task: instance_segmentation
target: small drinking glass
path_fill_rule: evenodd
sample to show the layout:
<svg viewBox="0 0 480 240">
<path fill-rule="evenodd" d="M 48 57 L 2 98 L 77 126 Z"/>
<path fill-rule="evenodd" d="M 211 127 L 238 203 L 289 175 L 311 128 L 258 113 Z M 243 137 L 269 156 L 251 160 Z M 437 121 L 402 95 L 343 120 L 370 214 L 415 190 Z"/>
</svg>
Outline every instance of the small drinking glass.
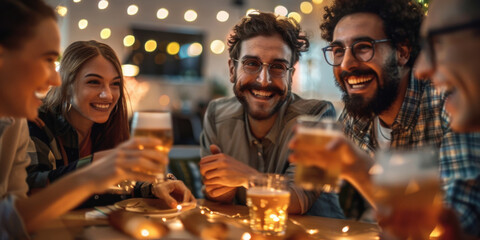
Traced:
<svg viewBox="0 0 480 240">
<path fill-rule="evenodd" d="M 341 164 L 339 158 L 334 158 L 328 159 L 327 168 L 323 169 L 315 166 L 307 166 L 302 163 L 309 154 L 302 154 L 302 151 L 311 151 L 311 149 L 321 149 L 333 139 L 342 135 L 343 134 L 341 125 L 332 118 L 319 119 L 312 116 L 300 116 L 297 121 L 297 128 L 296 135 L 297 143 L 294 152 L 298 153 L 297 163 L 295 177 L 295 183 L 303 188 L 307 190 L 321 190 L 325 192 L 333 192 L 338 190 L 339 175 L 341 168 Z"/>
<path fill-rule="evenodd" d="M 131 137 L 153 137 L 161 140 L 162 144 L 154 147 L 156 150 L 167 157 L 170 150 L 173 144 L 173 136 L 171 116 L 170 112 L 135 112 L 132 121 L 132 130 Z M 109 192 L 112 192 L 122 194 L 130 194 L 135 186 L 135 181 L 129 180 L 124 180 L 109 189 Z M 153 169 L 149 172 L 147 174 L 155 175 L 156 179 L 155 183 L 163 182 L 165 178 L 166 166 L 159 169 Z M 145 147 L 140 145 L 139 148 L 142 149 Z"/>
<path fill-rule="evenodd" d="M 262 174 L 257 176 L 253 176 L 249 179 L 247 193 L 247 206 L 249 207 L 250 227 L 252 232 L 264 235 L 281 236 L 285 234 L 288 216 L 287 210 L 290 202 L 290 193 L 287 187 L 287 182 L 284 176 L 279 174 Z"/>
<path fill-rule="evenodd" d="M 439 215 L 442 208 L 442 199 L 441 182 L 439 177 L 438 154 L 434 148 L 428 147 L 414 150 L 393 150 L 379 151 L 376 155 L 376 164 L 369 170 L 372 176 L 374 192 L 374 200 L 378 207 L 377 211 L 379 216 L 386 223 L 385 230 L 398 237 L 405 237 L 411 239 L 428 239 L 430 234 L 437 224 Z"/>
</svg>

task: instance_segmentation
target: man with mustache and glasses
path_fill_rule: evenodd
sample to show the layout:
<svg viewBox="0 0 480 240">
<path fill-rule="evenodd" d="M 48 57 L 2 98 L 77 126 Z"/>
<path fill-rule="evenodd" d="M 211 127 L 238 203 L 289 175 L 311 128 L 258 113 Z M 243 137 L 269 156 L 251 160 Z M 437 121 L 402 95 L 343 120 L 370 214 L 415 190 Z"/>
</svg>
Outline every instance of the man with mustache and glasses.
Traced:
<svg viewBox="0 0 480 240">
<path fill-rule="evenodd" d="M 445 96 L 434 88 L 430 81 L 422 81 L 413 77 L 412 68 L 420 49 L 419 30 L 424 13 L 421 6 L 415 1 L 405 0 L 337 0 L 327 8 L 321 25 L 322 37 L 331 43 L 323 49 L 326 61 L 332 65 L 337 84 L 343 92 L 345 108 L 340 117 L 347 139 L 339 138 L 333 141 L 324 149 L 311 149 L 311 162 L 306 164 L 321 166 L 332 152 L 338 152 L 342 166 L 341 176 L 353 185 L 370 203 L 374 204 L 372 181 L 368 171 L 375 162 L 372 158 L 378 149 L 414 149 L 426 146 L 438 147 L 440 156 L 440 174 L 444 183 L 445 201 L 461 213 L 476 209 L 478 219 L 478 208 L 472 207 L 479 204 L 478 196 L 459 199 L 455 195 L 457 184 L 463 185 L 461 182 L 464 175 L 468 175 L 474 165 L 472 161 L 480 160 L 480 135 L 472 133 L 468 134 L 459 134 L 451 131 L 449 118 L 445 109 Z M 363 201 L 353 201 L 354 197 L 347 198 L 349 206 L 361 206 L 354 209 L 347 209 L 346 216 L 357 217 L 361 214 Z M 295 148 L 296 140 L 292 139 L 290 147 Z M 347 186 L 342 193 L 352 192 Z M 291 157 L 291 161 L 296 161 L 295 152 Z M 464 219 L 468 226 L 470 219 Z"/>
<path fill-rule="evenodd" d="M 299 60 L 300 52 L 308 50 L 309 40 L 302 35 L 300 26 L 295 22 L 284 17 L 279 17 L 271 13 L 256 12 L 244 18 L 235 26 L 228 40 L 230 58 L 228 62 L 230 71 L 230 80 L 236 97 L 218 99 L 210 102 L 205 116 L 204 127 L 201 137 L 201 152 L 200 171 L 204 178 L 205 190 L 208 198 L 215 201 L 245 204 L 247 181 L 249 177 L 262 173 L 275 173 L 293 176 L 294 166 L 288 163 L 288 142 L 293 133 L 292 128 L 300 114 L 314 115 L 319 118 L 335 116 L 335 112 L 331 103 L 324 101 L 303 99 L 291 92 L 292 76 L 295 70 L 294 65 Z M 294 185 L 292 178 L 289 183 L 291 195 L 289 213 L 305 213 L 318 197 L 319 193 L 306 191 Z M 317 215 L 342 218 L 343 214 L 338 204 L 338 200 L 336 194 L 323 194 L 316 203 Z"/>
</svg>

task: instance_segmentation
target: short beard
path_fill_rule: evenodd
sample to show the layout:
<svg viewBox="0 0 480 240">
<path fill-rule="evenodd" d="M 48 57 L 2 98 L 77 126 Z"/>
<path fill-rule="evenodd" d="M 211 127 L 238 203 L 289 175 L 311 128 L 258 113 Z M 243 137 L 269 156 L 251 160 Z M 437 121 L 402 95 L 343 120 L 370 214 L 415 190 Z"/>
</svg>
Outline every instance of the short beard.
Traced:
<svg viewBox="0 0 480 240">
<path fill-rule="evenodd" d="M 347 75 L 354 75 L 375 74 L 378 88 L 372 99 L 369 102 L 360 95 L 356 94 L 349 95 L 345 88 L 343 87 L 336 81 L 337 86 L 339 86 L 343 93 L 342 98 L 347 112 L 355 117 L 363 118 L 370 117 L 373 115 L 378 115 L 389 109 L 398 96 L 399 92 L 400 78 L 398 66 L 396 58 L 394 54 L 391 55 L 382 69 L 382 74 L 384 77 L 384 85 L 380 86 L 378 75 L 371 70 L 354 72 Z M 343 84 L 348 84 L 343 81 L 346 74 L 342 73 L 340 77 Z"/>
<path fill-rule="evenodd" d="M 256 113 L 252 112 L 244 94 L 241 94 L 245 92 L 253 89 L 258 90 L 270 91 L 277 95 L 282 96 L 285 94 L 285 90 L 283 90 L 273 86 L 262 87 L 259 83 L 255 82 L 244 85 L 241 85 L 238 91 L 236 87 L 238 80 L 235 73 L 234 79 L 235 79 L 234 83 L 233 88 L 234 93 L 238 100 L 243 106 L 247 113 L 250 117 L 256 120 L 264 120 L 268 119 L 278 112 L 282 106 L 287 100 L 291 95 L 292 80 L 289 81 L 287 91 L 287 95 L 276 104 L 270 112 L 262 114 L 263 113 Z"/>
</svg>

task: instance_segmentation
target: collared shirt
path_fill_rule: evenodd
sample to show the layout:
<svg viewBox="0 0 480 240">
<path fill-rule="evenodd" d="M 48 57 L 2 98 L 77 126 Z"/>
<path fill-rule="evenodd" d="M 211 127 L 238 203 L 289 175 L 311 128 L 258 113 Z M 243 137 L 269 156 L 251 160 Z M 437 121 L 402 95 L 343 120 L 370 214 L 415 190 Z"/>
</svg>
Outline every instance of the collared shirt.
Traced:
<svg viewBox="0 0 480 240">
<path fill-rule="evenodd" d="M 271 129 L 263 139 L 258 139 L 251 133 L 246 112 L 241 104 L 236 97 L 224 98 L 211 101 L 207 109 L 204 121 L 204 129 L 202 132 L 200 140 L 201 146 L 201 156 L 203 157 L 211 154 L 209 147 L 212 143 L 219 146 L 222 152 L 235 158 L 235 159 L 252 167 L 263 173 L 272 173 L 285 174 L 290 177 L 289 187 L 292 194 L 296 194 L 301 205 L 302 213 L 306 212 L 317 198 L 319 193 L 306 191 L 294 185 L 293 181 L 293 177 L 295 166 L 288 162 L 288 142 L 291 138 L 293 134 L 292 127 L 296 122 L 296 118 L 300 115 L 314 115 L 320 118 L 325 117 L 332 117 L 336 114 L 331 103 L 324 101 L 303 99 L 294 94 L 292 94 L 279 111 L 278 117 Z M 239 203 L 245 203 L 245 189 L 242 187 L 238 189 L 236 198 Z"/>
<path fill-rule="evenodd" d="M 480 187 L 480 133 L 457 134 L 451 131 L 449 124 L 449 119 L 444 107 L 444 95 L 435 90 L 431 82 L 418 80 L 412 76 L 410 80 L 402 106 L 392 126 L 391 137 L 392 141 L 390 147 L 396 149 L 413 149 L 426 146 L 435 146 L 439 148 L 440 158 L 440 175 L 442 179 L 445 193 L 444 199 L 446 204 L 454 208 L 459 214 L 462 226 L 468 234 L 480 236 Z M 357 118 L 350 115 L 344 110 L 339 119 L 344 125 L 347 137 L 351 138 L 355 144 L 359 146 L 373 157 L 378 145 L 374 133 L 374 116 L 367 118 Z"/>
<path fill-rule="evenodd" d="M 29 140 L 26 119 L 0 118 L 0 239 L 28 239 L 28 235 L 22 219 L 15 206 L 15 202 L 17 198 L 25 198 L 28 190 L 28 186 L 25 181 L 26 175 L 26 166 L 31 162 L 26 153 Z"/>
</svg>

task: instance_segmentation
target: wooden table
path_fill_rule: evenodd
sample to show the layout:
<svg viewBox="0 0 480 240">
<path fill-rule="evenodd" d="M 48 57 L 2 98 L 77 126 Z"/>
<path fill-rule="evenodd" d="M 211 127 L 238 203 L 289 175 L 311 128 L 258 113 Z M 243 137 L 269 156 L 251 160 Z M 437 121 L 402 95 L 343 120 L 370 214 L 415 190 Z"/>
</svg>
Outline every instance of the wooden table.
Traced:
<svg viewBox="0 0 480 240">
<path fill-rule="evenodd" d="M 106 219 L 96 220 L 89 220 L 85 219 L 85 213 L 91 209 L 86 210 L 76 210 L 69 212 L 61 217 L 46 224 L 32 234 L 32 239 L 130 239 L 128 236 L 112 228 Z M 379 228 L 377 225 L 353 221 L 311 216 L 290 215 L 287 230 L 287 236 L 291 235 L 291 231 L 304 231 L 310 234 L 313 239 L 336 239 L 340 240 L 371 239 L 378 239 Z M 213 213 L 208 216 L 218 217 L 219 220 L 228 222 L 229 228 L 232 228 L 229 239 L 241 239 L 242 234 L 248 231 L 248 210 L 247 206 L 218 204 L 200 199 L 197 206 Z M 168 220 L 174 227 L 164 239 L 198 239 L 183 229 L 179 220 Z"/>
</svg>

